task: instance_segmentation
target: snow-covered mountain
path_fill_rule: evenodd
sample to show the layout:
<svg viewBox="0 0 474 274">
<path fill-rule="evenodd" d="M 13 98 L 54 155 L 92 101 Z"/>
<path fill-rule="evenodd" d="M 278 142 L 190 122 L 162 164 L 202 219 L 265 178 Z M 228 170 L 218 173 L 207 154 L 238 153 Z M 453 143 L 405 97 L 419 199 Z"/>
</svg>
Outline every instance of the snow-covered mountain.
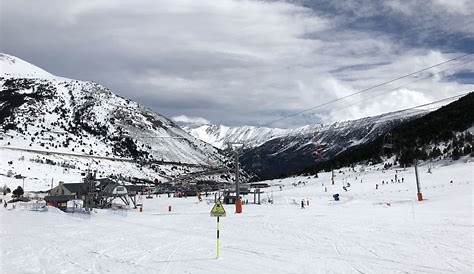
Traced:
<svg viewBox="0 0 474 274">
<path fill-rule="evenodd" d="M 249 171 L 256 174 L 263 179 L 272 178 L 301 169 L 315 162 L 329 159 L 351 147 L 367 143 L 384 134 L 396 126 L 424 115 L 429 111 L 412 109 L 414 110 L 399 111 L 355 120 L 339 122 L 327 125 L 315 124 L 292 129 L 288 129 L 248 126 L 232 127 L 217 125 L 185 126 L 185 130 L 195 137 L 224 150 L 227 142 L 240 142 L 245 144 L 246 149 L 242 158 L 243 166 Z"/>
<path fill-rule="evenodd" d="M 426 114 L 428 111 L 420 110 L 411 110 L 391 113 L 349 121 L 339 122 L 323 126 L 318 129 L 303 131 L 298 134 L 291 134 L 269 140 L 261 145 L 252 149 L 247 150 L 242 157 L 243 166 L 247 169 L 251 170 L 261 178 L 274 178 L 282 175 L 300 171 L 309 166 L 317 162 L 327 160 L 346 150 L 351 147 L 367 143 L 386 133 L 396 126 Z"/>
<path fill-rule="evenodd" d="M 231 127 L 223 125 L 210 125 L 210 124 L 195 126 L 185 126 L 182 128 L 195 137 L 220 149 L 225 149 L 228 142 L 237 142 L 244 143 L 248 149 L 254 148 L 260 146 L 273 139 L 303 136 L 304 135 L 312 135 L 336 129 L 340 130 L 341 135 L 346 135 L 345 131 L 349 128 L 367 127 L 366 121 L 370 121 L 379 126 L 395 121 L 402 121 L 410 119 L 411 117 L 426 113 L 424 110 L 409 110 L 411 111 L 394 112 L 374 117 L 370 117 L 352 121 L 336 122 L 332 124 L 324 125 L 320 124 L 308 125 L 296 128 L 276 128 L 249 126 L 241 126 Z M 359 140 L 353 139 L 353 144 L 363 143 L 367 140 Z"/>
<path fill-rule="evenodd" d="M 185 169 L 221 165 L 225 159 L 218 149 L 192 136 L 183 130 L 172 121 L 134 102 L 116 95 L 100 84 L 57 77 L 29 63 L 11 55 L 0 54 L 0 145 L 3 156 L 16 150 L 22 153 L 29 153 L 30 160 L 45 160 L 43 155 L 67 156 L 84 159 L 87 155 L 87 159 L 75 163 L 79 166 L 85 167 L 94 161 L 121 161 L 125 163 L 123 167 L 109 172 L 130 175 L 145 175 L 150 178 L 179 173 L 179 169 Z M 5 173 L 15 166 L 2 166 L 0 173 Z M 139 163 L 149 163 L 147 171 L 142 171 L 146 166 L 134 164 Z M 60 163 L 67 159 L 55 159 Z M 135 169 L 134 173 L 128 169 Z"/>
<path fill-rule="evenodd" d="M 191 135 L 216 147 L 221 149 L 225 149 L 228 142 L 243 142 L 249 147 L 255 147 L 273 138 L 287 134 L 292 131 L 289 129 L 274 128 L 262 127 L 248 126 L 234 127 L 230 127 L 222 125 L 203 125 L 196 127 L 185 127 L 184 129 L 188 131 Z"/>
<path fill-rule="evenodd" d="M 300 169 L 317 161 L 328 159 L 351 147 L 369 142 L 396 126 L 426 114 L 426 110 L 410 110 L 396 112 L 350 121 L 338 122 L 326 125 L 309 125 L 293 129 L 285 129 L 247 126 L 237 127 L 230 127 L 219 125 L 205 125 L 187 129 L 190 134 L 219 148 L 225 148 L 226 142 L 243 142 L 247 147 L 242 157 L 243 165 L 247 170 L 257 174 L 262 178 L 271 178 Z"/>
</svg>

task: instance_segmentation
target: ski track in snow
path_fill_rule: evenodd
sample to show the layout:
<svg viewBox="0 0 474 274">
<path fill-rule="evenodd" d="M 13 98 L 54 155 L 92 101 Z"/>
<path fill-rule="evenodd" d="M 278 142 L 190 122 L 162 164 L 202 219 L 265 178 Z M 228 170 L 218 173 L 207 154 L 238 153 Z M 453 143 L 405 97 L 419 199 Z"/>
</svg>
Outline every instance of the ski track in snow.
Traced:
<svg viewBox="0 0 474 274">
<path fill-rule="evenodd" d="M 395 175 L 394 169 L 382 172 L 374 170 L 354 173 L 346 169 L 336 173 L 336 184 L 331 186 L 329 173 L 321 173 L 318 178 L 300 177 L 269 181 L 272 186 L 261 198 L 273 196 L 274 204 L 244 205 L 244 214 L 233 214 L 233 206 L 225 205 L 227 217 L 221 219 L 221 258 L 215 260 L 215 219 L 208 216 L 211 206 L 204 202 L 198 203 L 196 198 L 177 198 L 159 197 L 144 200 L 144 212 L 99 210 L 90 215 L 66 214 L 50 208 L 48 212 L 32 212 L 20 209 L 10 210 L 0 209 L 0 244 L 1 254 L 0 273 L 441 273 L 472 273 L 473 259 L 472 193 L 474 162 L 437 166 L 432 174 L 426 173 L 425 167 L 420 167 L 421 186 L 425 201 L 417 202 L 412 169 L 400 170 L 397 175 L 405 178 L 405 182 L 380 185 L 381 180 L 388 180 Z M 304 209 L 300 209 L 299 200 L 308 198 L 311 204 Z M 336 192 L 341 194 L 341 202 L 333 202 L 331 196 Z M 348 193 L 342 190 L 342 183 L 351 183 Z M 305 181 L 306 185 L 293 187 L 292 182 Z M 172 206 L 173 212 L 167 213 L 168 204 Z M 376 182 L 380 189 L 374 190 Z M 325 193 L 323 184 L 329 189 Z M 278 185 L 284 185 L 281 192 Z"/>
</svg>

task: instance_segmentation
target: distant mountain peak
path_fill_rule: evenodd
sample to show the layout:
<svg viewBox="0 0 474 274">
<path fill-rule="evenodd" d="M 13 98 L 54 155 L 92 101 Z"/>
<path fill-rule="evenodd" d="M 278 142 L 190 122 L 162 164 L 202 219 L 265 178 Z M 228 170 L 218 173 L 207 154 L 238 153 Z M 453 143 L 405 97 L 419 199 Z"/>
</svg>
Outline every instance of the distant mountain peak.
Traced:
<svg viewBox="0 0 474 274">
<path fill-rule="evenodd" d="M 185 129 L 194 137 L 221 149 L 225 148 L 226 144 L 229 142 L 243 142 L 246 146 L 251 147 L 257 146 L 269 140 L 295 131 L 291 129 L 271 128 L 267 127 L 247 126 L 243 126 L 231 127 L 223 125 L 212 125 L 208 124 L 206 125 L 202 125 L 195 127 L 186 127 Z"/>
<path fill-rule="evenodd" d="M 323 131 L 340 127 L 345 129 L 349 124 L 355 128 L 358 124 L 365 125 L 366 121 L 372 121 L 375 123 L 384 123 L 389 122 L 395 119 L 400 119 L 406 117 L 410 117 L 427 112 L 423 110 L 407 110 L 391 112 L 371 117 L 362 118 L 355 120 L 341 121 L 328 124 L 319 124 L 307 125 L 296 128 L 277 128 L 253 126 L 235 126 L 215 125 L 209 124 L 192 126 L 188 125 L 182 127 L 196 138 L 201 140 L 223 150 L 228 142 L 243 142 L 248 148 L 257 147 L 273 139 L 279 138 L 301 136 L 307 134 L 313 134 L 317 132 Z"/>
</svg>

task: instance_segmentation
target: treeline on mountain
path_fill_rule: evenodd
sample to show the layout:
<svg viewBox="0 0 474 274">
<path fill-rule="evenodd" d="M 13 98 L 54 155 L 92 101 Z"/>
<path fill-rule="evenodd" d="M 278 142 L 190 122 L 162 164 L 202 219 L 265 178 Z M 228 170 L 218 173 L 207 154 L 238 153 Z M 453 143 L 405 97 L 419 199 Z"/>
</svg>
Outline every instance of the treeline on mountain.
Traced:
<svg viewBox="0 0 474 274">
<path fill-rule="evenodd" d="M 270 140 L 265 143 L 265 144 L 255 148 L 252 148 L 244 152 L 240 158 L 240 161 L 243 169 L 250 174 L 252 174 L 251 181 L 257 181 L 277 178 L 280 177 L 282 178 L 292 174 L 296 171 L 302 170 L 300 168 L 306 166 L 310 163 L 315 163 L 311 153 L 303 151 L 289 150 L 283 155 L 274 156 L 272 152 L 278 151 L 281 147 L 281 142 L 286 143 L 286 139 L 295 140 L 299 137 L 289 136 Z"/>
<path fill-rule="evenodd" d="M 474 93 L 471 93 L 461 98 L 426 115 L 402 124 L 392 129 L 392 130 L 370 142 L 349 148 L 331 159 L 317 163 L 307 167 L 294 174 L 300 174 L 304 173 L 313 174 L 323 170 L 329 170 L 346 166 L 350 166 L 360 162 L 367 162 L 378 163 L 382 161 L 382 156 L 390 157 L 395 155 L 395 162 L 402 166 L 409 166 L 413 164 L 415 159 L 420 160 L 436 159 L 442 157 L 449 157 L 454 160 L 458 160 L 461 156 L 468 155 L 474 157 L 472 150 L 473 140 L 472 134 L 466 130 L 473 126 L 474 122 Z"/>
</svg>

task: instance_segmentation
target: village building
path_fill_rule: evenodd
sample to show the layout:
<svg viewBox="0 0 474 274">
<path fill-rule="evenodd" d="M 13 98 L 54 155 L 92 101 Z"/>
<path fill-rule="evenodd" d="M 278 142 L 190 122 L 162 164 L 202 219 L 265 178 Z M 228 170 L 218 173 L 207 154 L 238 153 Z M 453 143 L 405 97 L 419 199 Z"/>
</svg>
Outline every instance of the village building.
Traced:
<svg viewBox="0 0 474 274">
<path fill-rule="evenodd" d="M 58 185 L 49 191 L 49 195 L 45 197 L 45 201 L 46 201 L 48 205 L 52 206 L 57 207 L 62 210 L 66 210 L 68 201 L 79 199 L 80 200 L 84 200 L 87 193 L 87 185 L 84 183 L 68 183 L 60 182 Z"/>
</svg>

